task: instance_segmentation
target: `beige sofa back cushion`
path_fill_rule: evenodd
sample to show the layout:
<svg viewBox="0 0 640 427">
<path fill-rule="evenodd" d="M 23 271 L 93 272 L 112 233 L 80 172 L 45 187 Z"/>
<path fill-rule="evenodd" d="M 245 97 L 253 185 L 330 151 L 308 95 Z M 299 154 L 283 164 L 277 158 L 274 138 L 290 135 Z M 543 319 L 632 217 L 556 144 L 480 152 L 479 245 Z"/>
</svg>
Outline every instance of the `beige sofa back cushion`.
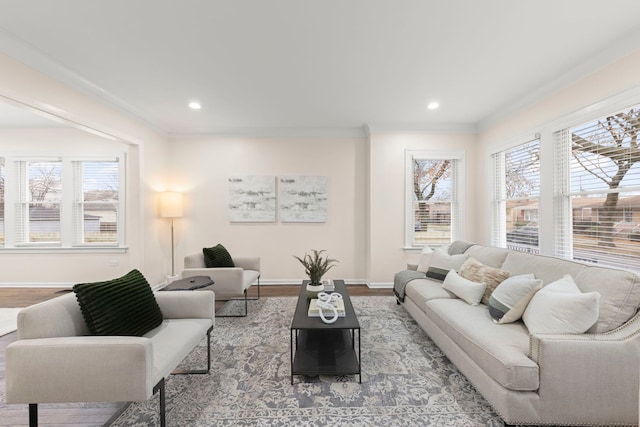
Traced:
<svg viewBox="0 0 640 427">
<path fill-rule="evenodd" d="M 532 273 L 546 285 L 561 278 L 566 274 L 570 274 L 582 292 L 598 292 L 601 296 L 598 322 L 587 332 L 596 333 L 601 333 L 613 330 L 628 321 L 636 312 L 640 304 L 640 277 L 632 272 L 611 268 L 591 266 L 569 260 L 539 255 L 510 251 L 506 258 L 502 268 L 510 272 L 514 275 Z"/>
<path fill-rule="evenodd" d="M 607 268 L 589 266 L 573 278 L 582 292 L 596 292 L 600 293 L 599 319 L 595 326 L 589 332 L 600 333 L 610 331 L 622 325 L 634 316 L 640 304 L 640 277 L 632 272 Z"/>
</svg>

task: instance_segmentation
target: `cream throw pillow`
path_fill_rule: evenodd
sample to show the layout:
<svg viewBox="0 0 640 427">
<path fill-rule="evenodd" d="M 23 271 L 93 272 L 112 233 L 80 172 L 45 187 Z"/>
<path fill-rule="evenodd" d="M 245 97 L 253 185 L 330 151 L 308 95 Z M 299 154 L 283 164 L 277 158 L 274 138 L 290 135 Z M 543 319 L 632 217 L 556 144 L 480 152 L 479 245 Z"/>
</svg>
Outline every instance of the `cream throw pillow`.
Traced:
<svg viewBox="0 0 640 427">
<path fill-rule="evenodd" d="M 489 313 L 493 317 L 494 321 L 501 324 L 514 322 L 520 319 L 533 296 L 542 288 L 542 280 L 535 278 L 534 274 L 522 274 L 524 275 L 511 276 L 498 285 L 491 295 L 489 301 Z"/>
<path fill-rule="evenodd" d="M 501 269 L 488 266 L 483 264 L 472 257 L 469 257 L 464 263 L 459 270 L 460 276 L 475 282 L 481 282 L 486 284 L 485 292 L 482 298 L 482 303 L 488 305 L 490 296 L 496 287 L 506 279 L 510 277 L 510 273 Z"/>
<path fill-rule="evenodd" d="M 523 315 L 523 320 L 531 334 L 581 334 L 590 329 L 598 321 L 600 293 L 596 292 L 582 293 L 571 276 L 567 274 L 562 278 L 545 286 L 535 294 Z"/>
<path fill-rule="evenodd" d="M 478 305 L 484 293 L 486 286 L 484 283 L 477 283 L 464 278 L 457 274 L 455 270 L 450 270 L 447 274 L 442 285 L 443 289 L 447 290 L 471 305 Z"/>
<path fill-rule="evenodd" d="M 419 262 L 417 269 L 417 271 L 425 273 L 427 272 L 429 267 L 430 261 L 434 252 L 429 246 L 424 246 L 422 250 Z"/>
</svg>

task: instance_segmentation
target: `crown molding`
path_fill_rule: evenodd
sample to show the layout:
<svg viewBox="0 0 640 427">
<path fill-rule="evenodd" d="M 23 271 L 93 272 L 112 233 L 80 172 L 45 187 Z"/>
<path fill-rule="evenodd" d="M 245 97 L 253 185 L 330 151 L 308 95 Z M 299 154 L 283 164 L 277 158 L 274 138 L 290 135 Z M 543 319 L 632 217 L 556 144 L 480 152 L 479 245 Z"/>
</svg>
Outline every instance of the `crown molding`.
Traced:
<svg viewBox="0 0 640 427">
<path fill-rule="evenodd" d="M 355 126 L 353 127 L 216 127 L 197 129 L 193 131 L 177 132 L 171 132 L 167 134 L 171 138 L 175 138 L 201 136 L 218 137 L 237 137 L 260 138 L 363 138 L 367 137 L 365 126 Z"/>
<path fill-rule="evenodd" d="M 474 134 L 478 132 L 475 124 L 471 123 L 403 123 L 375 123 L 365 125 L 368 136 L 375 134 L 401 133 L 406 134 L 421 134 L 426 133 L 433 134 L 470 133 Z"/>
</svg>

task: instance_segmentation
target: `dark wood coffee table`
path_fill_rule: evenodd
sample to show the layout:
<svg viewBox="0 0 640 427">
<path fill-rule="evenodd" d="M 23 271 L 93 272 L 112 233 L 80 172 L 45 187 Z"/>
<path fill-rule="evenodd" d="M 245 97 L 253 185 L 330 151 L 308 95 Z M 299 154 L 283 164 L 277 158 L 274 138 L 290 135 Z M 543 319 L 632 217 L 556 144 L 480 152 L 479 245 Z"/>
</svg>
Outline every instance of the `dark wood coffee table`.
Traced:
<svg viewBox="0 0 640 427">
<path fill-rule="evenodd" d="M 326 324 L 318 317 L 308 317 L 309 300 L 306 294 L 306 281 L 302 284 L 290 330 L 291 366 L 291 385 L 294 375 L 358 375 L 361 384 L 361 367 L 360 326 L 343 280 L 334 280 L 335 291 L 343 295 L 346 317 L 339 317 L 337 321 L 331 324 Z M 356 348 L 356 330 L 357 332 L 357 351 Z"/>
</svg>

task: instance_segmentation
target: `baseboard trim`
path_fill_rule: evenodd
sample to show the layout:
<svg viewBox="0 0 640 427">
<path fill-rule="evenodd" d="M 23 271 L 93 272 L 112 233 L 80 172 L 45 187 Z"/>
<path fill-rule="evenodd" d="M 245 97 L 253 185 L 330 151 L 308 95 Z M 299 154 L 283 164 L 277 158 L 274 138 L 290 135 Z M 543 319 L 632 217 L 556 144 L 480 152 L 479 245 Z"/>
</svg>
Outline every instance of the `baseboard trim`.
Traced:
<svg viewBox="0 0 640 427">
<path fill-rule="evenodd" d="M 387 282 L 371 282 L 367 283 L 368 287 L 372 289 L 392 289 L 393 287 L 393 283 Z"/>
</svg>

